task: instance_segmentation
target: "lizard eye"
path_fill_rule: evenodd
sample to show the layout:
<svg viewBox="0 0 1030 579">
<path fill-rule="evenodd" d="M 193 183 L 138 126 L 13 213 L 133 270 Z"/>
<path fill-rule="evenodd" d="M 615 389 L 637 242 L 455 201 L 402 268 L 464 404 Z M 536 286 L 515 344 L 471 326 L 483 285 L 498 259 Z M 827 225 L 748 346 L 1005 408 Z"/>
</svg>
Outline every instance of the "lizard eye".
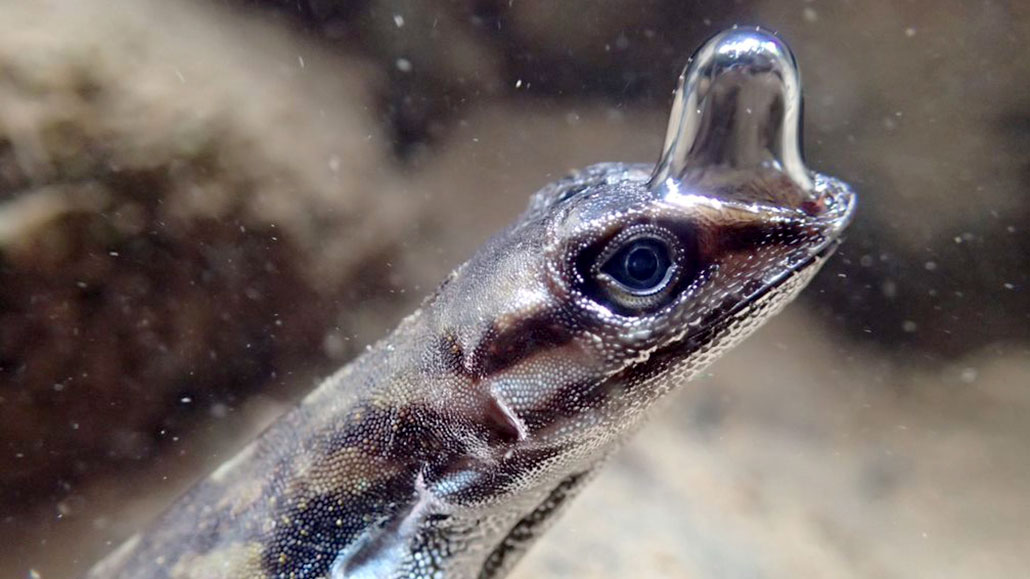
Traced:
<svg viewBox="0 0 1030 579">
<path fill-rule="evenodd" d="M 641 238 L 627 243 L 606 261 L 600 269 L 601 273 L 620 285 L 623 290 L 634 295 L 647 295 L 659 290 L 666 285 L 672 271 L 669 249 L 662 240 L 654 238 Z"/>
<path fill-rule="evenodd" d="M 647 227 L 628 230 L 615 237 L 600 254 L 595 264 L 593 274 L 604 301 L 609 302 L 624 313 L 639 313 L 653 310 L 666 302 L 683 269 L 677 262 L 682 259 L 683 252 L 675 236 L 657 228 Z"/>
</svg>

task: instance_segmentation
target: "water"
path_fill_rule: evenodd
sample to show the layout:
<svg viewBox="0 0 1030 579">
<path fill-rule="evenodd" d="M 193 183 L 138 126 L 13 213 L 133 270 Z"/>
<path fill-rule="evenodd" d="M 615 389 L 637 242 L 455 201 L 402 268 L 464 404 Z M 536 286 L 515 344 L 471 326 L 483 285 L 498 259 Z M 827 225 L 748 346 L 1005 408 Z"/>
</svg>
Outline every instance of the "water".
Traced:
<svg viewBox="0 0 1030 579">
<path fill-rule="evenodd" d="M 389 329 L 487 236 L 511 220 L 535 189 L 570 169 L 601 161 L 654 161 L 660 152 L 675 80 L 688 56 L 706 37 L 732 24 L 758 24 L 777 31 L 795 51 L 804 77 L 806 162 L 855 185 L 862 201 L 846 242 L 798 303 L 670 401 L 519 565 L 517 577 L 1013 576 L 1025 569 L 1030 465 L 1025 459 L 1030 403 L 1028 182 L 1027 9 L 1018 3 L 917 2 L 905 4 L 586 2 L 457 5 L 434 2 L 176 4 L 137 0 L 115 14 L 101 0 L 67 1 L 59 12 L 24 2 L 0 6 L 0 492 L 0 576 L 71 577 L 159 511 L 193 479 L 212 469 L 324 375 Z"/>
</svg>

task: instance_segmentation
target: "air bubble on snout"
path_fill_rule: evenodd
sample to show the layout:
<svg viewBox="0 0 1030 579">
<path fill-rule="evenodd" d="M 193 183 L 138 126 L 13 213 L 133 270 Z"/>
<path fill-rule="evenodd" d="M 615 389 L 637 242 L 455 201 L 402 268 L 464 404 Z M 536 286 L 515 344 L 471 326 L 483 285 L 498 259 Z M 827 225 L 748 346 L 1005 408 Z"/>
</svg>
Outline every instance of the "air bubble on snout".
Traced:
<svg viewBox="0 0 1030 579">
<path fill-rule="evenodd" d="M 727 169 L 739 171 L 761 169 L 781 171 L 804 192 L 812 192 L 812 178 L 802 159 L 800 138 L 802 114 L 800 75 L 794 55 L 782 40 L 768 31 L 752 27 L 727 30 L 715 36 L 700 48 L 680 77 L 661 158 L 649 182 L 649 187 L 663 196 L 701 178 L 712 169 Z"/>
</svg>

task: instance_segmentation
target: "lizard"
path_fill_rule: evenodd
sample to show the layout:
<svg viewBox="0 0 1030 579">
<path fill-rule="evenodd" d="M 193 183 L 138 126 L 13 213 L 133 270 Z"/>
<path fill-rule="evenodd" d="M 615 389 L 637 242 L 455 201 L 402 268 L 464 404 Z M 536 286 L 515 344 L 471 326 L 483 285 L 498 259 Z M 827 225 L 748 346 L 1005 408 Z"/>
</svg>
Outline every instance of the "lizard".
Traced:
<svg viewBox="0 0 1030 579">
<path fill-rule="evenodd" d="M 596 164 L 542 188 L 513 224 L 490 239 L 390 334 L 327 379 L 259 437 L 191 489 L 145 531 L 134 536 L 88 571 L 88 578 L 202 579 L 246 577 L 289 578 L 498 578 L 504 576 L 654 405 L 752 332 L 798 295 L 837 247 L 854 212 L 856 196 L 847 183 L 807 169 L 800 150 L 801 84 L 795 57 L 780 37 L 761 28 L 732 28 L 713 37 L 697 51 L 679 79 L 662 153 L 657 165 L 614 163 Z"/>
</svg>

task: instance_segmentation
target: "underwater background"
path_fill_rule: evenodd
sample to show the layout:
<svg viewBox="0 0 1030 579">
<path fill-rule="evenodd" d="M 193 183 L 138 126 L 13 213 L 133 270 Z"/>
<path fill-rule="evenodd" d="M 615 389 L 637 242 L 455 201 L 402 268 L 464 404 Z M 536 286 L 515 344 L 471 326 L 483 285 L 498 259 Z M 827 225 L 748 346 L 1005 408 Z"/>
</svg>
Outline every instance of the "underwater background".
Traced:
<svg viewBox="0 0 1030 579">
<path fill-rule="evenodd" d="M 1030 4 L 1016 1 L 905 1 L 443 0 L 44 0 L 0 3 L 0 577 L 74 577 L 137 529 L 332 371 L 389 330 L 487 237 L 515 218 L 536 189 L 576 168 L 601 161 L 656 162 L 677 77 L 691 52 L 712 34 L 731 25 L 759 25 L 777 31 L 793 48 L 803 72 L 808 166 L 851 182 L 861 197 L 846 243 L 794 305 L 668 400 L 522 561 L 512 577 L 1000 577 L 1021 575 L 1030 563 L 1030 228 Z"/>
</svg>

